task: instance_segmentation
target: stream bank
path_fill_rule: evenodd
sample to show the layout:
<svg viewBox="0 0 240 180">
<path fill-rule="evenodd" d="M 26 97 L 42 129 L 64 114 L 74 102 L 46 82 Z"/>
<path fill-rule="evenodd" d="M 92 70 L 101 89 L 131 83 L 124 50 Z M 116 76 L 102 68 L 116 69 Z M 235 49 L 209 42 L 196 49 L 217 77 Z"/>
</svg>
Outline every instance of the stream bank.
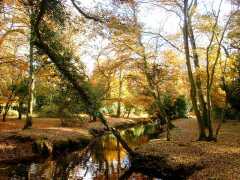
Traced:
<svg viewBox="0 0 240 180">
<path fill-rule="evenodd" d="M 105 131 L 105 130 L 103 125 L 99 122 L 86 123 L 81 125 L 81 127 L 60 127 L 60 122 L 56 119 L 47 118 L 45 123 L 45 119 L 35 118 L 33 124 L 34 124 L 33 128 L 25 130 L 20 129 L 23 121 L 10 119 L 4 124 L 4 128 L 5 132 L 1 132 L 0 139 L 0 163 L 8 163 L 12 164 L 14 163 L 30 161 L 51 155 L 56 156 L 60 154 L 65 153 L 78 149 L 82 149 L 88 145 L 95 135 L 104 134 L 109 133 Z M 121 130 L 149 123 L 149 120 L 145 118 L 125 119 L 112 118 L 109 120 L 109 124 L 114 127 Z M 19 129 L 11 130 L 15 127 Z M 11 129 L 8 130 L 8 124 Z M 50 126 L 46 126 L 47 122 Z"/>
<path fill-rule="evenodd" d="M 207 180 L 209 177 L 213 179 L 240 179 L 239 175 L 240 159 L 240 136 L 239 131 L 240 123 L 234 122 L 223 124 L 223 128 L 219 135 L 219 142 L 202 142 L 196 141 L 197 134 L 196 119 L 183 119 L 172 122 L 177 126 L 171 132 L 171 141 L 166 141 L 165 134 L 153 124 L 138 125 L 121 131 L 121 135 L 127 142 L 136 154 L 134 157 L 129 156 L 121 145 L 112 134 L 104 135 L 96 138 L 100 138 L 93 142 L 83 150 L 79 149 L 73 152 L 69 151 L 59 156 L 36 160 L 21 161 L 14 164 L 0 165 L 0 175 L 3 174 L 8 177 L 29 177 L 43 179 L 50 179 L 56 177 L 63 177 L 68 180 L 81 179 L 86 180 L 98 178 L 101 179 L 119 179 L 121 178 L 138 179 L 200 179 Z M 10 144 L 7 145 L 10 149 Z"/>
<path fill-rule="evenodd" d="M 141 154 L 138 148 L 144 145 L 158 140 L 162 134 L 162 130 L 155 124 L 142 124 L 120 131 L 121 135 L 131 148 L 136 150 L 132 156 L 128 154 L 114 135 L 110 134 L 104 135 L 96 138 L 88 144 L 88 146 L 82 150 L 78 150 L 59 155 L 60 156 L 50 156 L 49 158 L 24 162 L 20 162 L 15 165 L 8 164 L 5 169 L 6 170 L 0 168 L 0 174 L 3 174 L 8 177 L 17 177 L 23 179 L 26 177 L 29 179 L 53 179 L 59 177 L 70 180 L 81 179 L 85 180 L 96 179 L 132 179 L 150 179 L 148 178 L 157 179 L 184 179 L 199 168 L 194 164 L 190 166 L 184 166 L 178 163 L 172 162 L 172 157 L 167 154 Z"/>
<path fill-rule="evenodd" d="M 35 160 L 26 162 L 20 162 L 16 164 L 12 164 L 5 165 L 6 169 L 1 171 L 1 166 L 0 169 L 0 173 L 4 174 L 8 177 L 16 177 L 24 179 L 24 177 L 28 177 L 43 179 L 52 179 L 55 177 L 63 177 L 63 179 L 92 179 L 96 177 L 104 179 L 116 179 L 120 178 L 121 174 L 128 169 L 131 165 L 129 157 L 125 150 L 112 134 L 109 134 L 98 137 L 97 141 L 93 141 L 83 150 L 78 150 L 71 152 L 66 153 L 55 157 L 51 156 L 48 158 L 39 160 Z M 121 135 L 127 142 L 131 147 L 131 148 L 135 148 L 141 144 L 146 144 L 149 140 L 157 138 L 160 133 L 161 133 L 155 124 L 147 124 L 145 125 L 138 125 L 134 127 L 125 129 L 120 131 Z M 142 177 L 146 175 L 137 175 Z"/>
</svg>

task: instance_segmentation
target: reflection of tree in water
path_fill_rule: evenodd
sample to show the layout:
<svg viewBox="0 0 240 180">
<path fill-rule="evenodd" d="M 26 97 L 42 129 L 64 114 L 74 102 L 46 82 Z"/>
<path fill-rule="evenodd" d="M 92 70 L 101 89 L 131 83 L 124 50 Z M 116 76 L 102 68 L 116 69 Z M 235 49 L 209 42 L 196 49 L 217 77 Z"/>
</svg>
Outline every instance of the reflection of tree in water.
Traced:
<svg viewBox="0 0 240 180">
<path fill-rule="evenodd" d="M 125 151 L 120 144 L 113 135 L 105 135 L 100 138 L 96 138 L 89 146 L 82 151 L 78 151 L 74 152 L 62 157 L 59 157 L 55 160 L 48 160 L 42 164 L 38 171 L 41 176 L 50 177 L 61 177 L 61 179 L 107 179 L 119 179 L 120 175 L 130 167 L 129 161 L 127 155 Z M 132 147 L 136 147 L 142 144 L 147 142 L 151 139 L 157 137 L 160 132 L 157 129 L 155 125 L 141 125 L 136 127 L 121 131 L 122 136 L 128 143 Z M 131 175 L 132 172 L 127 175 Z M 132 175 L 136 177 L 136 174 Z"/>
<path fill-rule="evenodd" d="M 124 165 L 122 160 L 126 157 L 126 154 L 124 150 L 120 145 L 118 141 L 117 142 L 113 135 L 107 135 L 109 136 L 104 136 L 101 141 L 98 141 L 95 145 L 92 150 L 92 158 L 95 163 L 98 164 L 98 171 L 94 177 L 97 179 L 99 178 L 110 179 L 117 178 L 121 171 L 121 169 Z"/>
<path fill-rule="evenodd" d="M 114 137 L 110 135 L 101 138 L 97 140 L 85 151 L 74 152 L 66 156 L 60 157 L 55 160 L 48 160 L 40 165 L 32 176 L 33 177 L 45 178 L 49 179 L 51 177 L 61 177 L 61 179 L 93 179 L 116 179 L 118 178 L 122 168 L 124 168 L 122 163 L 126 155 L 125 151 L 120 145 L 120 143 L 116 141 Z"/>
<path fill-rule="evenodd" d="M 136 147 L 140 145 L 141 144 L 147 143 L 150 139 L 157 138 L 160 132 L 155 124 L 148 124 L 146 125 L 142 125 L 132 128 L 130 128 L 122 132 L 121 134 L 131 147 Z"/>
</svg>

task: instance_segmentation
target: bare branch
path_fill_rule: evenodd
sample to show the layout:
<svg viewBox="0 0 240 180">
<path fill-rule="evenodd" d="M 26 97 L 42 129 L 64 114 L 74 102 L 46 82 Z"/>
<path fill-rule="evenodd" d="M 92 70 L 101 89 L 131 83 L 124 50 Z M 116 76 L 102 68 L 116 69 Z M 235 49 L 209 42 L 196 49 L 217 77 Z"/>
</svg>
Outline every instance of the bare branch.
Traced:
<svg viewBox="0 0 240 180">
<path fill-rule="evenodd" d="M 105 22 L 100 18 L 89 14 L 85 12 L 77 5 L 75 0 L 71 0 L 71 1 L 73 5 L 81 15 L 82 15 L 87 19 L 94 20 L 92 21 L 103 23 Z"/>
<path fill-rule="evenodd" d="M 144 32 L 142 33 L 156 35 L 157 36 L 164 40 L 166 42 L 172 47 L 182 53 L 186 53 L 184 52 L 178 47 L 168 39 L 161 34 L 161 33 L 148 32 Z"/>
<path fill-rule="evenodd" d="M 210 79 L 210 83 L 209 86 L 210 84 L 210 88 L 213 82 L 213 77 L 215 72 L 215 68 L 220 56 L 221 49 L 222 45 L 222 42 L 224 38 L 226 32 L 229 24 L 230 24 L 231 19 L 231 15 L 228 19 L 228 20 L 225 25 L 221 36 L 219 41 L 217 37 L 218 44 L 217 55 L 215 59 L 211 74 Z"/>
</svg>

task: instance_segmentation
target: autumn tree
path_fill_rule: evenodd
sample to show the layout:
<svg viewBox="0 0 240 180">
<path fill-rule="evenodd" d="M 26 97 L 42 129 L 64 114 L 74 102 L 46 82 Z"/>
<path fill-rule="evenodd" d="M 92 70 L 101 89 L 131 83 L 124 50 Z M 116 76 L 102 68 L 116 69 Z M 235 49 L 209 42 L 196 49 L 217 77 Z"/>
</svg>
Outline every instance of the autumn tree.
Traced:
<svg viewBox="0 0 240 180">
<path fill-rule="evenodd" d="M 190 1 L 186 0 L 182 1 L 165 1 L 161 0 L 156 2 L 158 2 L 160 6 L 168 12 L 173 13 L 180 19 L 181 25 L 182 35 L 183 39 L 184 51 L 188 73 L 189 80 L 191 87 L 190 94 L 193 107 L 195 113 L 197 118 L 199 129 L 199 140 L 214 140 L 214 137 L 212 123 L 212 92 L 214 77 L 215 77 L 216 67 L 219 62 L 221 58 L 222 48 L 223 41 L 226 36 L 226 32 L 230 21 L 230 17 L 229 16 L 222 27 L 220 24 L 222 1 L 220 1 L 217 11 L 211 10 L 206 14 L 198 13 L 199 2 L 196 0 Z M 158 34 L 164 40 L 172 47 L 176 49 L 181 52 L 181 48 L 177 47 L 174 43 L 165 36 Z M 208 37 L 208 41 L 203 45 L 197 41 L 197 36 L 199 35 Z M 204 72 L 206 75 L 206 85 L 200 75 L 200 69 L 204 67 Z M 196 26 L 195 18 L 205 19 L 204 23 Z M 207 31 L 203 32 L 200 27 L 206 25 L 207 27 Z M 205 51 L 202 55 L 199 51 L 205 48 Z M 203 61 L 206 66 L 201 65 Z M 208 133 L 205 132 L 207 128 Z"/>
<path fill-rule="evenodd" d="M 90 85 L 87 80 L 85 72 L 81 69 L 77 69 L 74 63 L 77 59 L 73 54 L 70 49 L 65 47 L 59 40 L 60 36 L 60 33 L 54 33 L 57 32 L 61 32 L 61 27 L 63 27 L 67 16 L 64 5 L 61 1 L 51 1 L 44 0 L 40 1 L 28 1 L 27 5 L 31 6 L 34 10 L 35 15 L 33 28 L 35 36 L 34 43 L 38 49 L 45 53 L 49 57 L 63 77 L 67 80 L 78 93 L 81 98 L 82 102 L 86 105 L 88 113 L 94 115 L 101 120 L 107 129 L 111 130 L 118 139 L 124 148 L 131 154 L 134 152 L 131 149 L 116 130 L 108 126 L 107 121 L 101 112 L 96 107 L 94 103 L 94 95 Z M 84 13 L 79 10 L 79 11 L 85 18 L 96 20 L 96 18 L 90 18 Z M 51 26 L 51 23 L 58 25 L 59 26 Z"/>
<path fill-rule="evenodd" d="M 23 79 L 25 78 L 27 65 L 26 58 L 23 54 L 19 53 L 19 49 L 25 45 L 25 38 L 26 28 L 19 26 L 24 22 L 24 18 L 19 13 L 18 7 L 20 3 L 18 1 L 14 2 L 10 1 L 3 1 L 1 5 L 1 10 L 0 19 L 1 29 L 0 46 L 3 51 L 0 52 L 1 85 L 1 94 L 3 97 L 3 99 L 7 99 L 5 105 L 5 110 L 3 116 L 3 121 L 5 121 L 8 111 L 12 103 L 17 103 L 18 101 L 17 96 L 18 86 Z"/>
<path fill-rule="evenodd" d="M 27 118 L 25 126 L 25 128 L 30 127 L 31 127 L 32 116 L 33 102 L 33 97 L 34 81 L 34 77 L 33 73 L 34 69 L 33 52 L 33 45 L 32 41 L 33 37 L 33 33 L 31 31 L 31 15 L 30 9 L 25 10 L 23 4 L 25 3 L 22 1 L 4 1 L 4 5 L 3 6 L 10 9 L 10 12 L 8 9 L 8 15 L 3 17 L 11 18 L 10 22 L 12 22 L 12 24 L 8 30 L 7 28 L 1 39 L 0 43 L 2 44 L 4 39 L 8 36 L 11 36 L 12 34 L 21 33 L 22 43 L 25 46 L 28 40 L 29 44 L 29 86 L 28 84 L 29 89 L 28 96 L 25 98 L 28 98 L 28 103 Z M 11 58 L 15 59 L 17 57 L 14 57 L 16 54 Z M 5 27 L 9 27 L 8 23 Z M 18 103 L 22 104 L 22 101 Z M 28 30 L 30 29 L 30 33 L 28 33 L 29 31 Z M 9 23 L 9 18 L 8 21 Z"/>
<path fill-rule="evenodd" d="M 232 13 L 233 19 L 230 25 L 230 31 L 228 35 L 230 39 L 230 45 L 231 49 L 230 50 L 226 50 L 226 54 L 228 55 L 229 60 L 232 60 L 232 63 L 230 63 L 230 70 L 229 74 L 233 75 L 232 76 L 230 82 L 228 82 L 228 86 L 226 83 L 225 86 L 225 90 L 227 94 L 229 102 L 232 106 L 235 109 L 240 110 L 239 98 L 240 92 L 239 90 L 240 86 L 239 87 L 240 81 L 240 54 L 239 56 L 240 50 L 240 41 L 239 37 L 240 15 L 240 10 L 239 8 L 240 2 L 237 0 L 233 1 L 232 1 L 234 9 L 233 9 Z"/>
<path fill-rule="evenodd" d="M 132 2 L 129 6 L 129 12 L 124 14 L 129 14 L 124 18 L 129 21 L 123 24 L 116 22 L 112 23 L 110 28 L 112 35 L 112 42 L 116 49 L 122 53 L 126 52 L 127 55 L 131 65 L 131 72 L 137 71 L 143 75 L 141 80 L 136 80 L 136 74 L 130 72 L 130 77 L 136 82 L 141 82 L 141 86 L 137 89 L 144 89 L 145 93 L 145 97 L 148 96 L 153 99 L 152 104 L 159 119 L 164 119 L 165 122 L 169 122 L 170 117 L 166 111 L 164 103 L 164 95 L 167 89 L 160 86 L 167 84 L 167 78 L 172 77 L 177 77 L 177 75 L 175 74 L 170 75 L 170 69 L 167 69 L 165 63 L 161 63 L 162 59 L 159 55 L 158 48 L 158 43 L 156 46 L 157 48 L 152 48 L 148 43 L 144 42 L 143 33 L 143 29 L 138 21 L 137 8 L 137 4 Z M 169 76 L 165 75 L 169 71 Z M 146 101 L 151 102 L 148 98 Z M 151 103 L 147 104 L 151 107 Z M 142 82 L 145 82 L 145 86 Z M 173 87 L 172 85 L 167 87 Z"/>
</svg>

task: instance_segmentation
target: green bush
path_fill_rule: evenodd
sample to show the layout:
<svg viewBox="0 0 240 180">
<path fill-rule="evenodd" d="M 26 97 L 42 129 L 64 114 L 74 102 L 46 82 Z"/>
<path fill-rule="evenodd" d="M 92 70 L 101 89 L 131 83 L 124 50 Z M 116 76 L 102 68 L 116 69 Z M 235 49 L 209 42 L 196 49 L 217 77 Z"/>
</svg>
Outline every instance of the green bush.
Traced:
<svg viewBox="0 0 240 180">
<path fill-rule="evenodd" d="M 177 97 L 175 101 L 173 101 L 173 97 L 171 95 L 167 94 L 166 93 L 163 97 L 162 105 L 169 119 L 183 118 L 187 117 L 188 107 L 187 99 L 182 95 Z M 158 110 L 157 103 L 157 101 L 153 103 L 149 109 L 149 114 L 151 114 L 153 119 L 157 119 L 161 121 L 161 124 L 166 124 L 165 119 Z"/>
<path fill-rule="evenodd" d="M 187 115 L 187 108 L 188 110 L 187 105 L 188 107 L 187 102 L 187 101 L 185 97 L 186 96 L 181 95 L 183 96 L 178 96 L 175 102 L 175 111 L 176 111 L 175 113 L 177 118 L 185 118 Z"/>
<path fill-rule="evenodd" d="M 39 112 L 40 116 L 47 117 L 58 117 L 59 115 L 59 107 L 55 104 L 49 104 L 51 105 L 47 105 L 43 106 Z"/>
</svg>

